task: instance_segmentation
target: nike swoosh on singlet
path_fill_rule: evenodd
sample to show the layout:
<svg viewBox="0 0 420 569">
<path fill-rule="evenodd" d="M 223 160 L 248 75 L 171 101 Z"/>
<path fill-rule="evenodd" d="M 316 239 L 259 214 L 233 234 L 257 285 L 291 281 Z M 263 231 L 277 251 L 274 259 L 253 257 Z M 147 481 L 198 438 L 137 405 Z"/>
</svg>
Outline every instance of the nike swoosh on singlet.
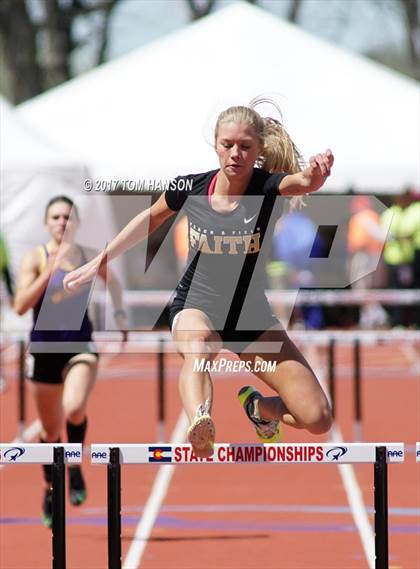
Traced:
<svg viewBox="0 0 420 569">
<path fill-rule="evenodd" d="M 244 218 L 244 223 L 247 224 L 251 222 L 256 216 L 256 213 L 255 215 L 248 219 Z"/>
</svg>

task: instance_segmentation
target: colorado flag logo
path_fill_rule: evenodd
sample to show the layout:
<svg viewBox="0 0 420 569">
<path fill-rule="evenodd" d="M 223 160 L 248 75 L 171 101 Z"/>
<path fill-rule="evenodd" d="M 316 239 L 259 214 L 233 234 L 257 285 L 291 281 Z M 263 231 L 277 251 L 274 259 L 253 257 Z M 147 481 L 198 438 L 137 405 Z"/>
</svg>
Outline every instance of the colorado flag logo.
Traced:
<svg viewBox="0 0 420 569">
<path fill-rule="evenodd" d="M 172 462 L 171 447 L 163 446 L 148 446 L 149 455 L 148 462 Z"/>
</svg>

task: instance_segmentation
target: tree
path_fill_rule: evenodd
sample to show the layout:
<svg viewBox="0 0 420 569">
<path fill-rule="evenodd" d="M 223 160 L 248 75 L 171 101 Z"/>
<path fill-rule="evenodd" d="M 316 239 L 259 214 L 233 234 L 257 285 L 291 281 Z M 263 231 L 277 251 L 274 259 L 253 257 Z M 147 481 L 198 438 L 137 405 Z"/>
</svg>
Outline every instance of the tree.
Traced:
<svg viewBox="0 0 420 569">
<path fill-rule="evenodd" d="M 212 11 L 216 4 L 216 0 L 186 0 L 188 5 L 190 9 L 191 16 L 191 20 L 194 21 L 208 15 Z M 251 4 L 257 4 L 259 0 L 245 0 Z M 301 0 L 292 0 L 292 2 L 301 2 Z"/>
<path fill-rule="evenodd" d="M 205 2 L 201 2 L 196 0 L 187 0 L 188 5 L 190 9 L 191 16 L 191 20 L 194 21 L 199 19 L 209 14 L 212 10 L 215 4 L 215 0 L 205 0 Z"/>
<path fill-rule="evenodd" d="M 119 0 L 45 0 L 35 3 L 28 0 L 1 0 L 0 5 L 0 62 L 2 70 L 0 77 L 0 88 L 13 102 L 17 104 L 67 80 L 73 76 L 70 62 L 72 51 L 89 41 L 89 37 L 76 38 L 74 29 L 76 20 L 90 20 L 90 27 L 95 33 L 96 51 L 94 65 L 102 63 L 105 59 L 108 37 L 108 29 L 112 12 Z"/>
<path fill-rule="evenodd" d="M 391 45 L 382 53 L 368 51 L 365 55 L 373 59 L 420 80 L 420 30 L 419 26 L 420 6 L 420 0 L 365 0 L 378 10 L 378 20 L 388 11 L 396 18 L 403 22 L 406 32 L 405 37 L 406 49 L 404 54 L 400 52 Z M 320 3 L 321 9 L 319 14 L 321 19 L 327 15 L 335 20 L 334 32 L 335 38 L 339 42 L 340 36 L 348 24 L 350 11 L 354 8 L 354 3 L 348 0 L 328 4 L 328 12 L 322 10 L 325 5 Z M 314 0 L 283 0 L 277 3 L 276 8 L 281 7 L 276 12 L 281 14 L 287 21 L 299 25 L 303 10 L 310 2 L 314 3 Z M 209 14 L 216 5 L 215 0 L 186 0 L 190 8 L 192 20 L 196 20 Z M 253 4 L 258 5 L 259 0 L 247 0 Z"/>
<path fill-rule="evenodd" d="M 286 17 L 286 19 L 292 23 L 297 23 L 298 21 L 299 13 L 301 9 L 303 4 L 303 0 L 291 0 L 290 4 L 289 5 Z"/>
<path fill-rule="evenodd" d="M 94 54 L 91 63 L 93 67 L 104 62 L 107 58 L 110 25 L 115 6 L 123 0 L 0 0 L 0 90 L 12 101 L 17 104 L 69 79 L 76 74 L 73 62 L 76 50 L 85 45 L 94 45 Z M 420 75 L 420 35 L 419 22 L 420 0 L 365 0 L 377 9 L 379 26 L 386 11 L 403 22 L 405 29 L 405 53 L 391 45 L 385 52 L 365 54 L 372 58 L 419 79 Z M 334 23 L 334 40 L 338 42 L 349 21 L 349 15 L 355 4 L 350 0 L 346 2 L 331 2 L 326 11 L 319 10 L 319 17 Z M 276 13 L 298 26 L 304 18 L 304 10 L 315 0 L 283 0 L 275 3 Z M 220 0 L 186 0 L 190 13 L 190 19 L 194 21 L 208 15 L 220 4 Z M 259 0 L 246 0 L 251 4 L 259 5 Z M 86 31 L 81 36 L 80 27 L 81 22 Z M 325 26 L 320 25 L 326 37 Z M 137 1 L 140 8 L 143 2 Z M 146 0 L 150 3 L 155 0 Z"/>
<path fill-rule="evenodd" d="M 403 44 L 402 49 L 395 49 L 392 46 L 381 51 L 368 52 L 366 55 L 400 72 L 409 75 L 420 81 L 420 0 L 370 0 L 372 5 L 377 8 L 379 16 L 387 12 L 393 18 L 398 18 L 402 23 L 405 30 L 405 48 Z"/>
<path fill-rule="evenodd" d="M 408 51 L 414 76 L 418 79 L 420 79 L 420 0 L 400 0 L 401 8 L 403 13 L 406 30 L 406 34 Z"/>
</svg>

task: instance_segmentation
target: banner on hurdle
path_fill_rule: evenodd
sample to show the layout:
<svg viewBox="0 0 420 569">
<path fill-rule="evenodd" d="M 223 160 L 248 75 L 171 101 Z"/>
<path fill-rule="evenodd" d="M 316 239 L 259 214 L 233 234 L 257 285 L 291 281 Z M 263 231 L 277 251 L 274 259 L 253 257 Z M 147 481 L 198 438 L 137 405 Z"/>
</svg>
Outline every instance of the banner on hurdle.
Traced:
<svg viewBox="0 0 420 569">
<path fill-rule="evenodd" d="M 81 463 L 83 455 L 82 444 L 68 443 L 34 444 L 24 444 L 0 443 L 0 464 L 19 464 L 23 463 L 30 464 L 54 464 L 54 448 L 62 447 L 64 450 L 64 463 Z"/>
<path fill-rule="evenodd" d="M 387 462 L 400 463 L 405 460 L 404 443 L 387 442 L 389 443 L 344 443 L 340 445 L 328 443 L 318 444 L 289 444 L 285 443 L 271 444 L 216 444 L 214 448 L 214 456 L 207 458 L 197 458 L 189 444 L 119 444 L 115 443 L 103 444 L 93 444 L 90 451 L 92 464 L 108 464 L 110 460 L 110 448 L 118 448 L 120 457 L 120 464 L 181 464 L 205 462 L 218 464 L 249 463 L 376 463 L 376 447 L 383 446 L 387 448 Z"/>
</svg>

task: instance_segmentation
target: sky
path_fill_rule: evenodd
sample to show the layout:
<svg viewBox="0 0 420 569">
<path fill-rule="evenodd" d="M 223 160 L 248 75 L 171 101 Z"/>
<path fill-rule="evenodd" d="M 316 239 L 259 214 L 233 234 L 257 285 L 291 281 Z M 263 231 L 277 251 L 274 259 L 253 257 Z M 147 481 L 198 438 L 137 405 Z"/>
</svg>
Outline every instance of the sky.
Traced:
<svg viewBox="0 0 420 569">
<path fill-rule="evenodd" d="M 384 8 L 378 8 L 378 3 L 373 0 L 305 0 L 299 21 L 304 29 L 344 48 L 362 53 L 369 51 L 380 51 L 389 47 L 398 51 L 404 51 L 404 31 L 401 19 L 396 11 L 394 0 L 386 0 Z M 190 22 L 189 9 L 186 0 L 121 0 L 114 10 L 111 23 L 108 59 L 113 59 L 171 32 L 181 28 Z M 289 0 L 259 0 L 258 5 L 271 13 L 280 17 L 284 17 L 289 5 Z M 89 67 L 89 48 L 85 47 L 75 54 L 75 67 L 80 72 Z M 233 2 L 233 0 L 217 0 L 215 10 L 219 10 Z M 84 24 L 80 22 L 76 32 L 82 36 L 86 31 Z"/>
</svg>

